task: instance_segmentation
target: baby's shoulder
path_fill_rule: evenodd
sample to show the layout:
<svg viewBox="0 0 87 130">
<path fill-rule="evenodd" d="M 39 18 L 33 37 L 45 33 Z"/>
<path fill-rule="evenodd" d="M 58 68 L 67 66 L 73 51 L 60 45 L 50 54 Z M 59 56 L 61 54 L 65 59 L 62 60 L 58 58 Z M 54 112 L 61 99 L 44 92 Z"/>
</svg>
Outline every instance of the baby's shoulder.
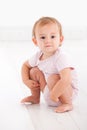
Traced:
<svg viewBox="0 0 87 130">
<path fill-rule="evenodd" d="M 58 49 L 55 54 L 56 59 L 57 58 L 62 57 L 60 58 L 68 56 L 68 53 L 61 49 Z"/>
</svg>

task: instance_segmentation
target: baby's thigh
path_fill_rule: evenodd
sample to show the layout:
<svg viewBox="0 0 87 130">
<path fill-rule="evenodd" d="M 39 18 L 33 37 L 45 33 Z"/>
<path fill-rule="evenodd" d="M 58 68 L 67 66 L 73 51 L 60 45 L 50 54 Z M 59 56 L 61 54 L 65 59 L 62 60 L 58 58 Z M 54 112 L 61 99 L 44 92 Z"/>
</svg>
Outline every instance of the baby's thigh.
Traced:
<svg viewBox="0 0 87 130">
<path fill-rule="evenodd" d="M 47 80 L 47 85 L 50 91 L 52 88 L 53 88 L 55 84 L 59 81 L 60 77 L 60 75 L 58 74 L 53 74 L 49 76 Z"/>
</svg>

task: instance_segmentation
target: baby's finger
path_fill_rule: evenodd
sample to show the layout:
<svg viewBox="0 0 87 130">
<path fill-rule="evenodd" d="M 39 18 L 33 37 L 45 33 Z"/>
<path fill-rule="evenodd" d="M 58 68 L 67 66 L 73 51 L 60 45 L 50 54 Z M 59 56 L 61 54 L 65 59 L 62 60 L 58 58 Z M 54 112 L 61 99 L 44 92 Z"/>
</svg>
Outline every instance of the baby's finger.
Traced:
<svg viewBox="0 0 87 130">
<path fill-rule="evenodd" d="M 33 82 L 33 86 L 39 86 L 41 85 L 37 82 Z"/>
</svg>

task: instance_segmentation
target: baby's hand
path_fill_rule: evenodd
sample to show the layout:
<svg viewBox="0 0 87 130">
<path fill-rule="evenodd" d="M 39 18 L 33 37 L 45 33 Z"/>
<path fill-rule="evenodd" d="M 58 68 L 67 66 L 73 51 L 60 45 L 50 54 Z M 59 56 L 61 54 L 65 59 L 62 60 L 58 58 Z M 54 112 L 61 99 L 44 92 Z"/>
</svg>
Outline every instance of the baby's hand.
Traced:
<svg viewBox="0 0 87 130">
<path fill-rule="evenodd" d="M 58 102 L 59 101 L 58 96 L 57 98 L 53 92 L 50 92 L 50 96 L 51 100 L 56 101 L 54 102 Z"/>
<path fill-rule="evenodd" d="M 36 89 L 41 86 L 40 85 L 37 81 L 32 80 L 27 80 L 26 83 L 27 87 L 28 85 L 30 89 L 35 89 L 36 87 Z"/>
</svg>

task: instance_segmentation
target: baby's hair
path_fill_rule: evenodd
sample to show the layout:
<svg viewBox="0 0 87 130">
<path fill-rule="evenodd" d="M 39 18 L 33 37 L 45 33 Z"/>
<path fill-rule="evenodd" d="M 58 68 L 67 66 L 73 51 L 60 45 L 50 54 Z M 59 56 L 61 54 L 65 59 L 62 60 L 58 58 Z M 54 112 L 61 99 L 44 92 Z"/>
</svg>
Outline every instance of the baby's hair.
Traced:
<svg viewBox="0 0 87 130">
<path fill-rule="evenodd" d="M 52 17 L 41 17 L 40 19 L 36 21 L 33 27 L 32 33 L 32 37 L 35 37 L 35 33 L 36 29 L 37 26 L 41 26 L 40 27 L 50 23 L 50 24 L 54 23 L 58 25 L 58 29 L 59 29 L 60 36 L 62 36 L 62 27 L 59 21 L 56 19 Z"/>
</svg>

